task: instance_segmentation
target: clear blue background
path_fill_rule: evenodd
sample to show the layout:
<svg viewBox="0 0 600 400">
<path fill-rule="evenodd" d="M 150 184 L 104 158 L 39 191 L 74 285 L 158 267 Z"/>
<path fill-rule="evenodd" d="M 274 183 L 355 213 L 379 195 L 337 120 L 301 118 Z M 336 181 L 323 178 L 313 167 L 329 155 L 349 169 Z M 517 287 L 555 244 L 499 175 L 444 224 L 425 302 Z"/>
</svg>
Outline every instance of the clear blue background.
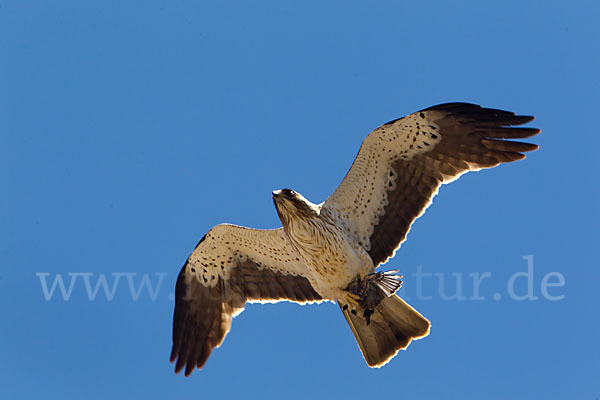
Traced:
<svg viewBox="0 0 600 400">
<path fill-rule="evenodd" d="M 0 390 L 3 398 L 222 398 L 328 398 L 479 399 L 595 399 L 599 397 L 598 244 L 599 240 L 598 129 L 600 38 L 598 2 L 530 1 L 375 2 L 321 1 L 290 2 L 108 1 L 0 1 L 0 308 Z M 449 101 L 467 101 L 535 116 L 543 135 L 531 139 L 542 146 L 524 161 L 471 175 L 445 187 L 389 265 L 405 272 L 405 292 L 410 302 L 433 322 L 431 336 L 412 345 L 383 369 L 368 369 L 341 314 L 333 303 L 301 307 L 295 304 L 251 305 L 236 320 L 223 346 L 214 352 L 204 370 L 187 379 L 174 373 L 168 358 L 171 343 L 172 295 L 177 273 L 201 235 L 221 221 L 266 229 L 280 226 L 269 193 L 274 189 L 291 186 L 316 203 L 324 200 L 343 178 L 364 136 L 379 124 L 431 105 Z M 136 286 L 145 273 L 156 287 L 159 274 L 166 274 L 154 302 L 145 289 L 135 302 L 123 277 L 111 302 L 101 293 L 91 302 L 80 277 L 68 302 L 58 292 L 47 302 L 38 276 L 39 272 L 62 275 L 68 284 L 68 272 L 91 272 L 93 286 L 100 274 L 137 273 Z M 423 290 L 432 300 L 416 298 L 414 270 L 420 265 L 425 272 L 444 272 L 447 293 L 455 291 L 453 273 L 462 273 L 464 294 L 473 295 L 469 273 L 492 273 L 480 288 L 485 300 L 444 301 L 437 292 L 437 278 L 426 278 Z M 538 301 L 515 301 L 506 294 L 509 277 L 528 268 L 523 256 L 534 255 L 533 289 Z M 566 296 L 554 302 L 541 297 L 540 281 L 550 271 L 563 274 L 566 286 L 550 288 L 550 294 Z M 515 291 L 526 293 L 525 279 L 518 279 Z"/>
</svg>

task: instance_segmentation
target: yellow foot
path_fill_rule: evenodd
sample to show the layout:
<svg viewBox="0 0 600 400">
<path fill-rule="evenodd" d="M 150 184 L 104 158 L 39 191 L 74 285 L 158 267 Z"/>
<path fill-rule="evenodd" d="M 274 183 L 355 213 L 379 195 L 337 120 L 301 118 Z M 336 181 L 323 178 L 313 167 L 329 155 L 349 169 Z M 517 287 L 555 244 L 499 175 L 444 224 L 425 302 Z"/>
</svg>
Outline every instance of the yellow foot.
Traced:
<svg viewBox="0 0 600 400">
<path fill-rule="evenodd" d="M 359 296 L 349 292 L 347 292 L 345 299 L 344 298 L 346 304 L 343 305 L 343 309 L 346 310 L 349 308 L 354 315 L 356 315 L 356 310 L 360 307 L 359 300 L 360 302 L 360 298 Z"/>
</svg>

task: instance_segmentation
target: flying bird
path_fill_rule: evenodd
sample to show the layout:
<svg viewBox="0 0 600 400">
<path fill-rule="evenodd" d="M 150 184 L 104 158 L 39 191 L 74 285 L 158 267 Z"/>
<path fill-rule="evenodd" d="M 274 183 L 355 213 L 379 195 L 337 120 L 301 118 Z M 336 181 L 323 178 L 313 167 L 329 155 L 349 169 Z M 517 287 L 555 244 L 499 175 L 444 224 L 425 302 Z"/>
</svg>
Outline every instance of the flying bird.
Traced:
<svg viewBox="0 0 600 400">
<path fill-rule="evenodd" d="M 216 225 L 201 239 L 181 270 L 176 285 L 171 362 L 176 361 L 175 372 L 185 369 L 186 377 L 196 368 L 202 369 L 214 348 L 220 346 L 231 327 L 232 319 L 242 311 L 247 302 L 267 302 L 290 301 L 300 303 L 332 301 L 337 303 L 353 333 L 364 358 L 370 367 L 381 367 L 414 340 L 429 335 L 430 321 L 395 294 L 402 282 L 397 270 L 377 272 L 376 268 L 392 257 L 406 237 L 412 224 L 428 207 L 442 183 L 450 183 L 468 171 L 476 171 L 525 158 L 523 153 L 538 149 L 537 145 L 510 140 L 530 137 L 539 133 L 538 129 L 518 126 L 533 120 L 533 116 L 520 116 L 513 113 L 466 103 L 448 103 L 431 107 L 392 121 L 377 128 L 366 137 L 349 171 L 339 186 L 324 203 L 314 204 L 292 189 L 274 190 L 272 196 L 282 228 L 262 230 L 227 224 Z"/>
</svg>

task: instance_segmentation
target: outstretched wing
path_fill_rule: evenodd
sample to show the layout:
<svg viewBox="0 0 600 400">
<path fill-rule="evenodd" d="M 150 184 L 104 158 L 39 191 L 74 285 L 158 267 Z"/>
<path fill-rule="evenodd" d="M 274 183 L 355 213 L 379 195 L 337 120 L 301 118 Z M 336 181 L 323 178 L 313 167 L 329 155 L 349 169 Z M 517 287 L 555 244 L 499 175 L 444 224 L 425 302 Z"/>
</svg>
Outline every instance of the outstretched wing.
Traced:
<svg viewBox="0 0 600 400">
<path fill-rule="evenodd" d="M 257 230 L 231 225 L 218 225 L 204 236 L 181 270 L 176 285 L 171 362 L 177 360 L 175 369 L 177 373 L 185 367 L 185 376 L 189 375 L 195 367 L 202 369 L 213 349 L 220 346 L 231 327 L 232 318 L 242 311 L 246 302 L 275 302 L 285 300 L 303 303 L 323 300 L 305 276 L 305 267 L 298 259 L 285 240 L 281 229 L 271 230 Z"/>
<path fill-rule="evenodd" d="M 366 137 L 352 166 L 339 187 L 324 203 L 321 212 L 337 220 L 369 253 L 375 266 L 387 260 L 405 239 L 413 221 L 421 215 L 431 202 L 441 184 L 452 182 L 465 172 L 494 167 L 499 164 L 519 160 L 525 157 L 522 153 L 538 149 L 537 145 L 506 140 L 526 138 L 541 132 L 534 128 L 512 127 L 534 120 L 532 116 L 518 116 L 511 112 L 486 108 L 466 103 L 449 103 L 432 107 L 382 125 Z"/>
</svg>

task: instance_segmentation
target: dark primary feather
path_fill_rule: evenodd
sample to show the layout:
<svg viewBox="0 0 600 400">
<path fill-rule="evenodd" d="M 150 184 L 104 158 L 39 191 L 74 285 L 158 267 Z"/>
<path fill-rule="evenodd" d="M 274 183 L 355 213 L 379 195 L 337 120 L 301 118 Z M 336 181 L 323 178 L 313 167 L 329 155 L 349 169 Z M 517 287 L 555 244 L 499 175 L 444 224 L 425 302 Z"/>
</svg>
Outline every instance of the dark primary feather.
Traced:
<svg viewBox="0 0 600 400">
<path fill-rule="evenodd" d="M 369 253 L 375 265 L 382 263 L 393 254 L 395 250 L 406 237 L 412 223 L 426 208 L 442 183 L 452 179 L 469 170 L 493 167 L 501 163 L 516 161 L 526 157 L 522 153 L 538 149 L 537 145 L 507 140 L 526 138 L 540 133 L 539 129 L 515 127 L 533 120 L 533 116 L 519 116 L 507 111 L 486 108 L 466 103 L 449 103 L 428 108 L 415 114 L 423 113 L 427 119 L 433 119 L 438 126 L 442 140 L 430 151 L 416 156 L 410 160 L 397 160 L 392 165 L 396 173 L 395 189 L 388 193 L 388 203 L 371 236 Z"/>
<path fill-rule="evenodd" d="M 244 263 L 240 263 L 232 269 L 228 280 L 219 279 L 218 284 L 212 288 L 202 285 L 192 276 L 186 276 L 187 262 L 182 269 L 177 280 L 175 297 L 175 307 L 173 325 L 173 344 L 170 361 L 176 361 L 175 371 L 180 372 L 185 366 L 185 376 L 190 375 L 194 368 L 202 369 L 213 349 L 221 344 L 230 329 L 233 316 L 236 311 L 243 309 L 245 302 L 253 300 L 288 300 L 300 302 L 318 301 L 322 299 L 305 277 L 286 275 L 261 267 L 249 259 Z"/>
</svg>

